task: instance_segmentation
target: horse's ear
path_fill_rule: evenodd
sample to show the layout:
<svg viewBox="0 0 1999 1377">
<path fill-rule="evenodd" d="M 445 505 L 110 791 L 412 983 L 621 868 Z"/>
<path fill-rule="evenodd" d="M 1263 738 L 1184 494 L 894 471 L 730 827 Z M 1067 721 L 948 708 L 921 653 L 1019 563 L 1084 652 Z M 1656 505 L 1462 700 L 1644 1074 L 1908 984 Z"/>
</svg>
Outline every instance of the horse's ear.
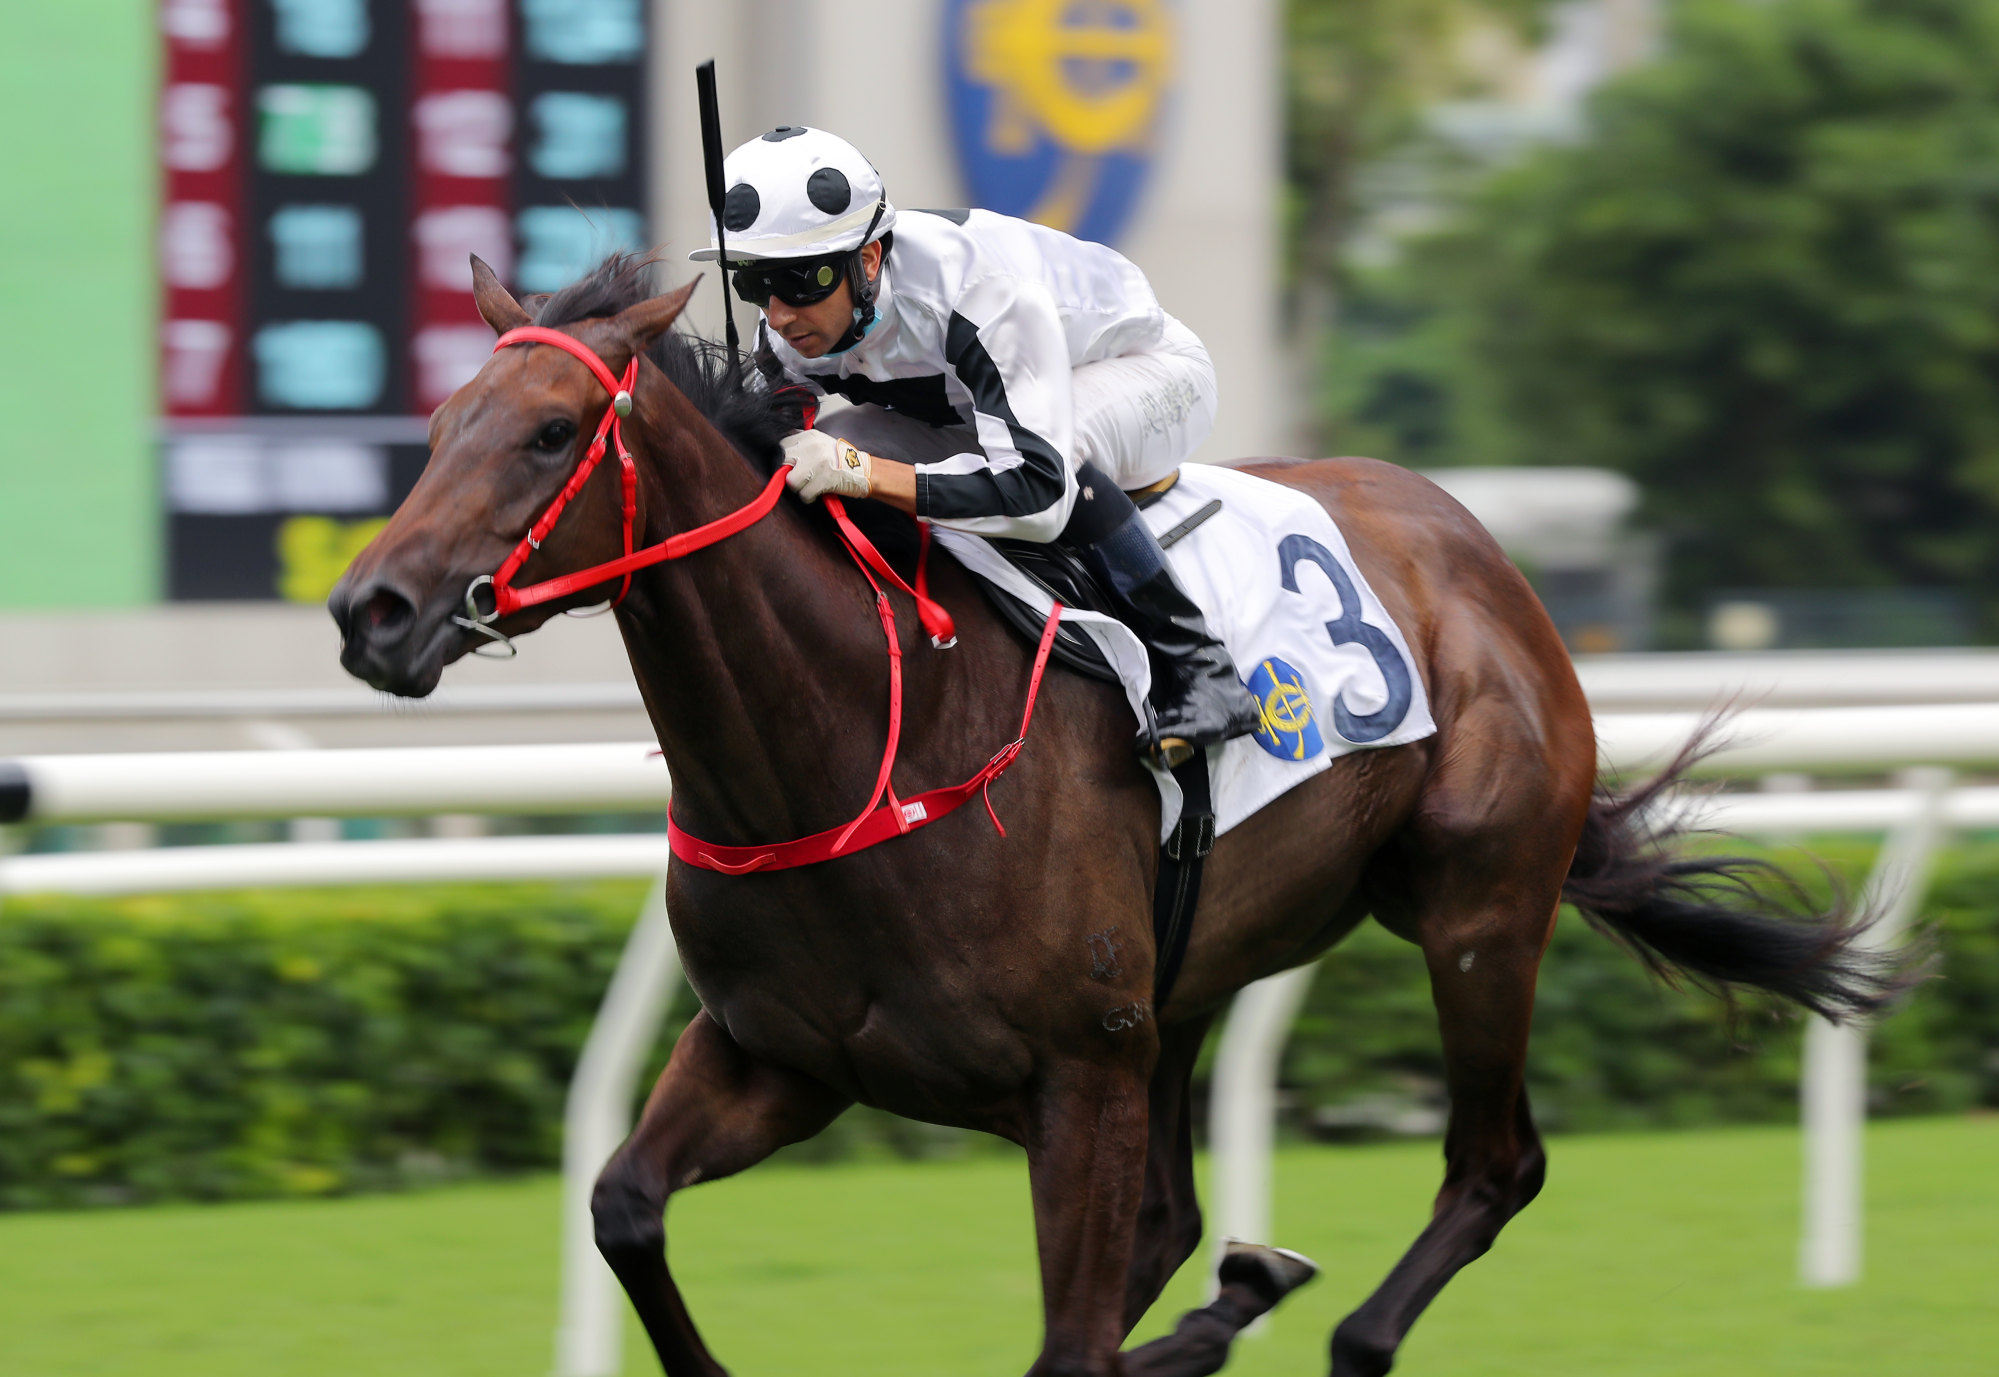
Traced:
<svg viewBox="0 0 1999 1377">
<path fill-rule="evenodd" d="M 475 300 L 480 315 L 497 334 L 530 324 L 531 318 L 526 311 L 505 288 L 489 265 L 475 254 L 471 258 Z"/>
<path fill-rule="evenodd" d="M 614 323 L 631 341 L 635 349 L 643 349 L 674 323 L 685 308 L 701 279 L 698 275 L 681 287 L 669 293 L 640 302 L 626 309 L 616 317 Z"/>
</svg>

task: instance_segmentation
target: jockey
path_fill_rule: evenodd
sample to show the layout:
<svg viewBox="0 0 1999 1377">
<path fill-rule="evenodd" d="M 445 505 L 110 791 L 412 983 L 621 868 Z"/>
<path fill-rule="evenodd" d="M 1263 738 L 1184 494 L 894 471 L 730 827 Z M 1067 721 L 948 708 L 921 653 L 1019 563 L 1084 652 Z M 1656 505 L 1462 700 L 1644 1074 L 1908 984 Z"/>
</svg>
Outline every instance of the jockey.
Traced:
<svg viewBox="0 0 1999 1377">
<path fill-rule="evenodd" d="M 1216 408 L 1216 375 L 1195 334 L 1162 310 L 1141 271 L 1112 249 L 1019 219 L 982 211 L 896 211 L 872 165 L 847 141 L 817 129 L 783 125 L 737 148 L 724 163 L 727 269 L 738 296 L 761 309 L 755 357 L 772 384 L 802 384 L 856 404 L 785 440 L 790 487 L 809 503 L 822 496 L 871 497 L 935 524 L 984 536 L 1059 543 L 1075 552 L 1114 601 L 1114 614 L 1147 644 L 1153 668 L 1152 713 L 1139 748 L 1170 767 L 1196 749 L 1256 730 L 1259 705 L 1173 574 L 1127 491 L 1164 483 L 1210 433 Z M 690 256 L 714 260 L 714 246 Z"/>
</svg>

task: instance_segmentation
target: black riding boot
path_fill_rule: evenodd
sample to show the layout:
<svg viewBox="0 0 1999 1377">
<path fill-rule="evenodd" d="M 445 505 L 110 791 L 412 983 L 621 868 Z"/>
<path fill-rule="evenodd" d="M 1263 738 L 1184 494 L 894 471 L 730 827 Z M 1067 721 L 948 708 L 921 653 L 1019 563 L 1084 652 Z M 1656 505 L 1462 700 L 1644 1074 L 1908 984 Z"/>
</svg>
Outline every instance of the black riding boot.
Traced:
<svg viewBox="0 0 1999 1377">
<path fill-rule="evenodd" d="M 1170 768 L 1190 759 L 1196 749 L 1254 732 L 1261 721 L 1258 701 L 1239 678 L 1228 651 L 1207 629 L 1203 614 L 1176 581 L 1159 546 L 1131 500 L 1101 471 L 1086 463 L 1077 476 L 1082 489 L 1060 542 L 1077 554 L 1114 603 L 1113 612 L 1148 648 L 1153 674 L 1150 702 L 1154 719 L 1140 735 L 1139 749 Z"/>
</svg>

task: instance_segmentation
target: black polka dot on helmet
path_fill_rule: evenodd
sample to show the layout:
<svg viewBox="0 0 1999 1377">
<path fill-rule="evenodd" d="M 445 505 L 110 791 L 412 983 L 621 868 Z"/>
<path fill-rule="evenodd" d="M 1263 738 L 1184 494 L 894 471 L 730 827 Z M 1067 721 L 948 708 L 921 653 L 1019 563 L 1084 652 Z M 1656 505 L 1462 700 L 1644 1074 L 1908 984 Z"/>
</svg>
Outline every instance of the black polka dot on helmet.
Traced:
<svg viewBox="0 0 1999 1377">
<path fill-rule="evenodd" d="M 837 167 L 821 167 L 812 173 L 807 182 L 807 199 L 820 210 L 829 215 L 837 215 L 845 211 L 852 202 L 851 186 L 846 176 Z"/>
<path fill-rule="evenodd" d="M 755 188 L 746 182 L 739 182 L 730 188 L 724 200 L 722 218 L 724 229 L 733 234 L 747 230 L 757 219 L 761 209 L 760 198 Z"/>
</svg>

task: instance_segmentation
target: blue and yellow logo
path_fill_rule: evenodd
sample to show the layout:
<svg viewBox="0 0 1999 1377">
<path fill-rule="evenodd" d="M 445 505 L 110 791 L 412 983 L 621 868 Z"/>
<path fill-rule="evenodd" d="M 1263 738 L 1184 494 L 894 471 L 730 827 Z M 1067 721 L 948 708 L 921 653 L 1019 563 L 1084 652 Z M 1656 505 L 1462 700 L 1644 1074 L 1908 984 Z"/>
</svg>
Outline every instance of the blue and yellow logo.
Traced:
<svg viewBox="0 0 1999 1377">
<path fill-rule="evenodd" d="M 974 204 L 1102 242 L 1113 241 L 1133 210 L 1157 144 L 1165 98 L 1173 76 L 1175 39 L 1171 0 L 947 0 L 944 30 L 949 98 L 963 170 Z"/>
<path fill-rule="evenodd" d="M 1261 659 L 1246 684 L 1259 701 L 1262 721 L 1253 739 L 1267 752 L 1283 760 L 1302 761 L 1317 756 L 1324 748 L 1324 741 L 1315 719 L 1313 707 L 1300 672 L 1279 657 Z"/>
</svg>

